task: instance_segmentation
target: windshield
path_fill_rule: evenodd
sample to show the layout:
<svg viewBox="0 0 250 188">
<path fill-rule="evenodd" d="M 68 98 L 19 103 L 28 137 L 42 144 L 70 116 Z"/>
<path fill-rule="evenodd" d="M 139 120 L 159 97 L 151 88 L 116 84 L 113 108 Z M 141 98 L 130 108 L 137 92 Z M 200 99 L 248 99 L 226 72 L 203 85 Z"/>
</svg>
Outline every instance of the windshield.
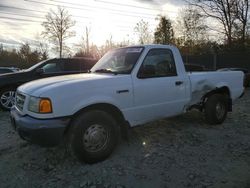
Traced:
<svg viewBox="0 0 250 188">
<path fill-rule="evenodd" d="M 26 71 L 31 71 L 35 69 L 45 62 L 46 61 L 48 60 L 43 60 L 45 61 L 42 61 L 36 64 L 25 70 Z"/>
<path fill-rule="evenodd" d="M 144 48 L 142 47 L 129 47 L 127 48 L 121 48 L 113 50 L 104 55 L 91 70 L 91 72 L 107 73 L 124 74 L 130 74 L 133 68 L 141 54 Z"/>
</svg>

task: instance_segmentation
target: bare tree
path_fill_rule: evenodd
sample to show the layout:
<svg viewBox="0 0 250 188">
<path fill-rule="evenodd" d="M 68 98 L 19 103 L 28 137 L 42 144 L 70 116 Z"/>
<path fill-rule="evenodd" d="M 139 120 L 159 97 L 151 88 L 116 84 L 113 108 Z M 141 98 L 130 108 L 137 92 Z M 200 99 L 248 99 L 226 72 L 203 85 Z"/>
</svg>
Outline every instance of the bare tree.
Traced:
<svg viewBox="0 0 250 188">
<path fill-rule="evenodd" d="M 246 41 L 247 31 L 247 27 L 249 16 L 249 11 L 250 1 L 248 0 L 235 0 L 236 2 L 236 17 L 240 23 L 238 28 L 239 30 L 242 44 L 244 45 L 245 41 Z M 236 26 L 238 26 L 237 24 Z"/>
<path fill-rule="evenodd" d="M 152 42 L 152 37 L 151 33 L 149 29 L 149 25 L 147 21 L 146 23 L 143 19 L 137 23 L 134 29 L 135 32 L 138 36 L 140 45 L 141 44 L 147 44 Z"/>
<path fill-rule="evenodd" d="M 179 14 L 177 23 L 177 29 L 179 32 L 183 40 L 189 47 L 192 46 L 199 44 L 200 42 L 205 40 L 205 38 L 207 31 L 207 26 L 205 25 L 204 16 L 200 14 L 200 12 L 196 9 L 193 7 L 188 6 L 180 11 Z"/>
<path fill-rule="evenodd" d="M 36 50 L 40 53 L 41 58 L 40 56 L 41 61 L 42 60 L 45 60 L 49 58 L 49 45 L 48 45 L 46 40 L 44 39 L 40 33 L 37 33 L 35 36 L 36 41 L 35 39 Z"/>
<path fill-rule="evenodd" d="M 75 34 L 71 29 L 75 24 L 74 20 L 73 22 L 71 18 L 71 17 L 68 13 L 64 8 L 58 7 L 57 13 L 52 10 L 46 15 L 46 21 L 42 23 L 43 28 L 44 26 L 45 31 L 41 34 L 50 40 L 56 47 L 56 48 L 59 52 L 59 56 L 61 59 L 63 51 L 64 50 L 68 49 L 65 43 L 66 40 L 74 36 L 75 36 Z"/>
<path fill-rule="evenodd" d="M 80 43 L 76 44 L 77 50 L 77 56 L 91 56 L 90 49 L 90 41 L 89 43 L 90 39 L 89 40 L 90 36 L 90 28 L 86 26 L 85 29 L 85 30 L 82 37 L 81 38 L 81 39 Z"/>
<path fill-rule="evenodd" d="M 39 49 L 38 49 L 41 54 L 41 59 L 44 60 L 48 59 L 49 57 L 48 48 L 48 44 L 44 43 L 40 41 L 39 44 Z"/>
<path fill-rule="evenodd" d="M 222 33 L 226 35 L 228 45 L 232 45 L 233 35 L 233 30 L 236 19 L 235 14 L 236 0 L 185 0 L 188 2 L 192 5 L 197 7 L 208 17 L 212 18 L 216 20 L 223 26 L 223 30 Z"/>
<path fill-rule="evenodd" d="M 23 44 L 22 45 L 20 48 L 19 53 L 20 58 L 26 63 L 30 63 L 30 59 L 29 57 L 31 53 L 31 49 L 29 44 L 27 43 Z"/>
</svg>

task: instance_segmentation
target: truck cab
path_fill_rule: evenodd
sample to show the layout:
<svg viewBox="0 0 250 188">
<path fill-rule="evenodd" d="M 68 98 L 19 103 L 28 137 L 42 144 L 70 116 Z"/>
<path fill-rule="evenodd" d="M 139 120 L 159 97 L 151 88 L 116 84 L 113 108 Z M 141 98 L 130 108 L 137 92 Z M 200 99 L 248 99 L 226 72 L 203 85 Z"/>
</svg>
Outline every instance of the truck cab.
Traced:
<svg viewBox="0 0 250 188">
<path fill-rule="evenodd" d="M 179 50 L 175 47 L 170 45 L 143 45 L 115 49 L 110 51 L 101 58 L 89 73 L 53 77 L 30 82 L 20 86 L 17 90 L 16 104 L 11 111 L 12 124 L 22 138 L 31 142 L 42 145 L 56 145 L 63 140 L 75 156 L 84 162 L 93 163 L 107 158 L 113 151 L 121 135 L 126 135 L 127 128 L 143 124 L 154 120 L 173 116 L 184 113 L 195 107 L 205 114 L 206 122 L 210 124 L 220 124 L 224 122 L 228 112 L 232 110 L 232 103 L 241 96 L 244 90 L 243 83 L 243 73 L 239 71 L 229 72 L 206 72 L 186 73 Z"/>
</svg>

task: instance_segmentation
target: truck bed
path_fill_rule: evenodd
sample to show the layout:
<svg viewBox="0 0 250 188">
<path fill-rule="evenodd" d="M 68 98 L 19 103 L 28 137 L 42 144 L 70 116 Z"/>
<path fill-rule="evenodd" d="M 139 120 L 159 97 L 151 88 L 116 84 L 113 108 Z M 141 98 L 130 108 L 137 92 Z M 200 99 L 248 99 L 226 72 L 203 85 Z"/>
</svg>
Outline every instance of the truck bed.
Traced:
<svg viewBox="0 0 250 188">
<path fill-rule="evenodd" d="M 190 80 L 191 85 L 190 90 L 191 90 L 190 94 L 191 94 L 190 98 L 191 98 L 189 105 L 191 105 L 195 104 L 199 102 L 202 96 L 203 96 L 210 91 L 216 89 L 214 88 L 226 87 L 229 89 L 231 98 L 232 100 L 233 101 L 241 95 L 243 90 L 243 80 L 244 76 L 243 72 L 239 71 L 228 71 L 222 72 L 211 71 L 207 72 L 192 72 L 188 73 L 188 76 Z M 240 76 L 243 79 L 239 79 Z"/>
</svg>

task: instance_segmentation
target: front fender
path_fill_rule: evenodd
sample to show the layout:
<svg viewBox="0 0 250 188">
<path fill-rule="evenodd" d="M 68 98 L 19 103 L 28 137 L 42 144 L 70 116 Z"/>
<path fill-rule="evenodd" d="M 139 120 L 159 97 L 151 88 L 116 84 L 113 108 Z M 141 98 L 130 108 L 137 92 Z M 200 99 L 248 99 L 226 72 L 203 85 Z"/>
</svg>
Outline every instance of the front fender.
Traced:
<svg viewBox="0 0 250 188">
<path fill-rule="evenodd" d="M 99 104 L 103 103 L 112 105 L 116 107 L 121 110 L 121 108 L 122 108 L 120 103 L 112 98 L 107 96 L 94 96 L 92 97 L 81 101 L 73 107 L 71 114 L 74 114 L 81 110 L 82 110 L 82 109 L 95 104 Z"/>
</svg>

